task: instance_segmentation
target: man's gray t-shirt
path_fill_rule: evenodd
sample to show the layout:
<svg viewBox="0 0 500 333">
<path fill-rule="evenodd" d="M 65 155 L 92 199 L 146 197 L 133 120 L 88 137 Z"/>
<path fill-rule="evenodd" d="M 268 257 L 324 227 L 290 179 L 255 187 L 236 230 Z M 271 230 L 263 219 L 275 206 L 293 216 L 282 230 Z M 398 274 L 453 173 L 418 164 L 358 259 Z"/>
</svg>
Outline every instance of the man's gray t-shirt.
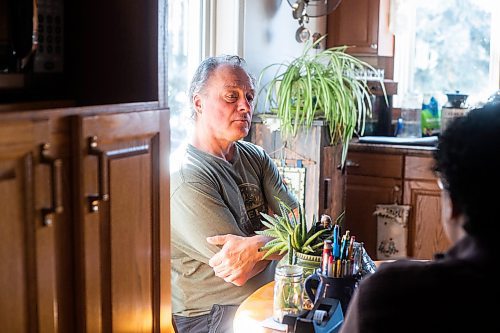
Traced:
<svg viewBox="0 0 500 333">
<path fill-rule="evenodd" d="M 242 236 L 255 235 L 254 231 L 262 229 L 260 212 L 279 212 L 279 206 L 275 197 L 279 198 L 292 208 L 297 208 L 297 200 L 283 182 L 274 163 L 261 147 L 245 141 L 237 141 L 235 145 L 235 153 L 232 163 L 188 145 L 179 163 L 179 168 L 171 175 L 171 233 L 172 249 L 171 260 L 173 314 L 185 316 L 195 316 L 209 313 L 213 304 L 239 304 L 254 291 L 274 278 L 275 263 L 269 264 L 265 270 L 247 281 L 243 286 L 235 286 L 214 275 L 213 269 L 208 265 L 209 259 L 221 249 L 207 242 L 206 237 L 218 235 L 231 234 Z"/>
</svg>

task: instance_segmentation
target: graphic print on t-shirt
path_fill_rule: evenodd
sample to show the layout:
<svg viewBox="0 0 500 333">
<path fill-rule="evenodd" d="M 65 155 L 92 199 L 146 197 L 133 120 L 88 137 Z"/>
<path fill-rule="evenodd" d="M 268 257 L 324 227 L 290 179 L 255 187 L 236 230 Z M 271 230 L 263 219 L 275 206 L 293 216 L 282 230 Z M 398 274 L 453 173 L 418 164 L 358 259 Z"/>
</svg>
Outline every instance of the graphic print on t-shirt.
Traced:
<svg viewBox="0 0 500 333">
<path fill-rule="evenodd" d="M 250 225 L 245 225 L 243 226 L 247 232 L 253 233 L 253 232 L 262 228 L 261 217 L 260 212 L 266 211 L 265 203 L 263 195 L 260 189 L 257 185 L 249 183 L 245 183 L 238 185 L 245 205 L 247 215 L 250 221 Z"/>
</svg>

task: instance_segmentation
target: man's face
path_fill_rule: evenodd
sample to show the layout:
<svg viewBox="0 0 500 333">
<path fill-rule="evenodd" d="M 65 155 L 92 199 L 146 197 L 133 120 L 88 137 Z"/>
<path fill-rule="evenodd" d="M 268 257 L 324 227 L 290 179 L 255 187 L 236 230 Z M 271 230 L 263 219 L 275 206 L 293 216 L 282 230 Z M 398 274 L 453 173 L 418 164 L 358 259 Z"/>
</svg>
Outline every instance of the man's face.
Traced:
<svg viewBox="0 0 500 333">
<path fill-rule="evenodd" d="M 204 90 L 199 94 L 194 97 L 194 104 L 198 113 L 198 117 L 197 121 L 203 125 L 203 130 L 208 132 L 210 136 L 217 140 L 230 141 L 236 141 L 245 137 L 248 133 L 250 128 L 253 111 L 253 101 L 255 93 L 251 80 L 243 69 L 233 67 L 229 65 L 222 65 L 215 70 L 209 79 Z"/>
</svg>

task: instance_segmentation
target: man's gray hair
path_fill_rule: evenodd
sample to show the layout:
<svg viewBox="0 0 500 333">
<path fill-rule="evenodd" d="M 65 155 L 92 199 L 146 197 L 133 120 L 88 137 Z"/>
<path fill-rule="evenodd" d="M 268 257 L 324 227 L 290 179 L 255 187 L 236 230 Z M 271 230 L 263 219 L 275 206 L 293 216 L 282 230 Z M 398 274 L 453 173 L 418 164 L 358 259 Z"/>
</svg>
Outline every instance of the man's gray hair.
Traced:
<svg viewBox="0 0 500 333">
<path fill-rule="evenodd" d="M 246 61 L 242 57 L 235 55 L 221 55 L 207 58 L 201 62 L 194 74 L 190 85 L 188 97 L 192 107 L 194 116 L 195 112 L 193 102 L 193 96 L 201 92 L 205 87 L 209 78 L 217 68 L 223 65 L 231 65 L 235 67 L 243 69 L 250 79 L 253 86 L 256 87 L 256 81 L 255 77 L 246 70 Z"/>
</svg>

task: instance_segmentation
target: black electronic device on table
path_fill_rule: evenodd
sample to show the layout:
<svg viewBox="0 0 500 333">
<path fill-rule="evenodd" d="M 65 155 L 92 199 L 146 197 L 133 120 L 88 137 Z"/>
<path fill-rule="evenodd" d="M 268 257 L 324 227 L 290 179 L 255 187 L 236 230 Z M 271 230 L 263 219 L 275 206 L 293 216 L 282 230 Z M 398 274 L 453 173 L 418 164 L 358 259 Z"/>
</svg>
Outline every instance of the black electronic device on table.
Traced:
<svg viewBox="0 0 500 333">
<path fill-rule="evenodd" d="M 339 300 L 331 298 L 319 298 L 313 308 L 298 315 L 285 315 L 283 318 L 283 323 L 287 325 L 287 333 L 338 333 L 344 320 L 344 315 Z"/>
</svg>

